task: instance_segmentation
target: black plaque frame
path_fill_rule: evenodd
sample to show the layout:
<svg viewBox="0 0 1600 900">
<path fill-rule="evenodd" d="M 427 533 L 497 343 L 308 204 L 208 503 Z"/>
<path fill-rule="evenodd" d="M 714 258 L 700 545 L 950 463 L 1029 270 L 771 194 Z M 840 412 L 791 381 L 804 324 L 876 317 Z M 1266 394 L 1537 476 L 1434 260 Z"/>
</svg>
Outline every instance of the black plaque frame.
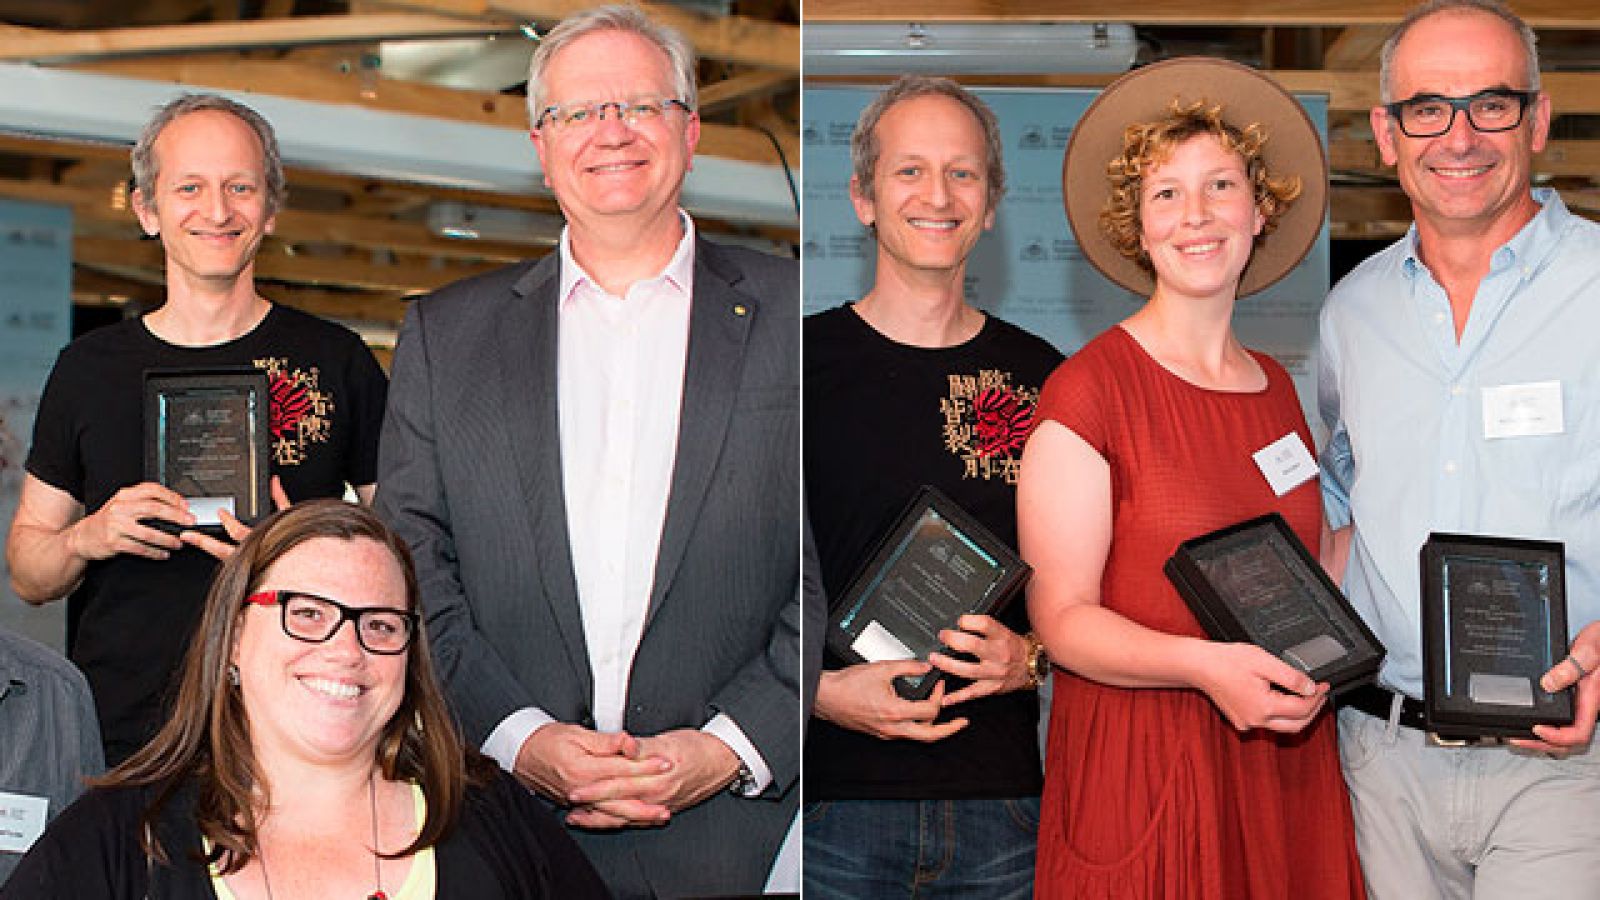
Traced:
<svg viewBox="0 0 1600 900">
<path fill-rule="evenodd" d="M 827 646 L 850 664 L 870 661 L 855 646 L 869 627 L 883 628 L 921 661 L 932 651 L 953 652 L 936 638 L 939 629 L 954 628 L 961 614 L 995 614 L 1020 590 L 1033 570 L 1008 546 L 935 487 L 922 486 L 832 607 L 827 635 Z M 915 566 L 939 553 L 948 553 L 951 547 L 980 559 L 987 569 L 974 568 L 974 575 L 988 575 L 942 608 L 934 608 L 904 580 L 909 576 L 919 579 L 925 587 L 938 576 L 916 571 Z M 926 699 L 943 675 L 935 669 L 921 677 L 897 679 L 895 687 L 900 696 L 914 700 Z M 924 603 L 924 607 L 908 612 L 903 604 L 909 599 Z M 947 565 L 970 564 L 970 559 L 962 558 Z M 909 620 L 919 616 L 922 626 Z"/>
<path fill-rule="evenodd" d="M 1566 725 L 1573 721 L 1573 697 L 1570 689 L 1551 694 L 1539 687 L 1540 676 L 1568 654 L 1564 551 L 1563 543 L 1465 534 L 1432 533 L 1421 551 L 1425 714 L 1430 730 L 1445 738 L 1502 737 L 1532 738 L 1535 724 Z M 1466 565 L 1515 566 L 1527 573 L 1531 567 L 1543 570 L 1543 622 L 1533 623 L 1523 646 L 1539 654 L 1514 676 L 1486 673 L 1495 678 L 1527 676 L 1529 705 L 1474 700 L 1471 678 L 1482 670 L 1467 669 L 1465 683 L 1451 684 L 1462 675 L 1459 647 L 1453 645 L 1450 630 L 1456 601 L 1450 589 L 1450 565 L 1457 562 Z"/>
<path fill-rule="evenodd" d="M 1320 682 L 1327 682 L 1335 695 L 1373 680 L 1387 651 L 1279 513 L 1269 513 L 1181 543 L 1163 569 L 1207 633 L 1214 640 L 1257 644 Z M 1270 548 L 1281 577 L 1290 579 L 1309 606 L 1309 614 L 1321 621 L 1300 620 L 1299 636 L 1315 631 L 1311 640 L 1285 645 L 1286 638 L 1267 633 L 1260 619 L 1242 613 L 1243 599 L 1227 595 L 1204 570 L 1214 561 L 1243 548 Z M 1309 650 L 1294 652 L 1309 644 L 1313 650 L 1326 651 L 1311 659 Z"/>
<path fill-rule="evenodd" d="M 231 497 L 234 515 L 246 525 L 253 525 L 268 513 L 271 450 L 270 437 L 270 397 L 266 372 L 250 366 L 186 369 L 155 369 L 144 372 L 144 463 L 146 480 L 166 485 L 187 498 Z M 217 484 L 171 471 L 171 415 L 178 404 L 201 406 L 229 401 L 243 405 L 243 420 L 232 424 L 237 429 L 231 436 L 243 458 L 239 461 L 244 470 L 219 478 Z M 222 536 L 220 524 L 202 520 L 194 529 Z M 173 533 L 179 529 L 175 523 L 148 519 L 147 524 Z"/>
</svg>

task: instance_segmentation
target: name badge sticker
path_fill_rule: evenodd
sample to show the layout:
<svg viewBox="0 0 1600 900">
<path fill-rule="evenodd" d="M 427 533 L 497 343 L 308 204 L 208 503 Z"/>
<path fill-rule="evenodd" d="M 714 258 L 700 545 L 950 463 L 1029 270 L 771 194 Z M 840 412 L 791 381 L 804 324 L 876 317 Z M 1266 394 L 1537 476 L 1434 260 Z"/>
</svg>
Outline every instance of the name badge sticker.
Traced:
<svg viewBox="0 0 1600 900">
<path fill-rule="evenodd" d="M 1319 474 L 1319 468 L 1298 432 L 1291 432 L 1253 454 L 1256 464 L 1277 496 L 1282 496 Z"/>
<path fill-rule="evenodd" d="M 1486 387 L 1482 389 L 1484 438 L 1491 439 L 1564 434 L 1562 391 L 1560 381 L 1545 381 L 1532 383 Z"/>
<path fill-rule="evenodd" d="M 47 797 L 0 791 L 0 852 L 22 854 L 26 852 L 43 832 L 45 827 L 49 802 Z"/>
</svg>

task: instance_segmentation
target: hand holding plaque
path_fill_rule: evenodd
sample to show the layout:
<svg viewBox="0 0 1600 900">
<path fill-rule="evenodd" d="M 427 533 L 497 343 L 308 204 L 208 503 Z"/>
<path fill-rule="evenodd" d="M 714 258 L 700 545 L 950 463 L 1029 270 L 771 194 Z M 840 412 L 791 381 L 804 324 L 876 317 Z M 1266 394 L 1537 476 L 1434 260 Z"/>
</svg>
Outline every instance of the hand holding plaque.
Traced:
<svg viewBox="0 0 1600 900">
<path fill-rule="evenodd" d="M 182 494 L 200 529 L 222 535 L 220 511 L 225 509 L 245 524 L 252 524 L 267 513 L 269 466 L 269 397 L 265 372 L 249 367 L 188 370 L 152 370 L 145 374 L 145 478 Z M 154 521 L 149 524 L 172 532 L 177 527 L 173 522 Z"/>
<path fill-rule="evenodd" d="M 1549 693 L 1540 686 L 1540 677 L 1567 653 L 1564 548 L 1560 543 L 1467 535 L 1432 533 L 1421 551 L 1423 598 L 1424 702 L 1429 729 L 1445 738 L 1472 738 L 1484 736 L 1532 737 L 1535 724 L 1567 725 L 1573 721 L 1571 690 Z"/>
<path fill-rule="evenodd" d="M 1279 514 L 1272 513 L 1183 542 L 1164 567 L 1167 575 L 1211 639 L 1256 644 L 1317 681 L 1328 683 L 1335 694 L 1371 681 L 1382 661 L 1386 650 Z"/>
<path fill-rule="evenodd" d="M 962 614 L 994 614 L 1026 581 L 1032 570 L 1008 547 L 941 492 L 925 485 L 881 540 L 876 551 L 833 605 L 826 643 L 840 657 L 855 663 L 905 659 L 926 660 L 932 651 L 951 652 L 937 637 L 942 629 L 955 629 Z M 896 680 L 897 693 L 908 699 L 926 699 L 940 677 L 938 672 Z"/>
</svg>

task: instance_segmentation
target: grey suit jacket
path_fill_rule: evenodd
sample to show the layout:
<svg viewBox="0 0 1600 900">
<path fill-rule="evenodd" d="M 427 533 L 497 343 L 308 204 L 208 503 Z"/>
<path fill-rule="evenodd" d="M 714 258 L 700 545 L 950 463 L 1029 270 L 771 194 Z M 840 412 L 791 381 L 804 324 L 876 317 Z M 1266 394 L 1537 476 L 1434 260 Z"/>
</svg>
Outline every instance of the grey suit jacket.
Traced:
<svg viewBox="0 0 1600 900">
<path fill-rule="evenodd" d="M 676 815 L 665 829 L 575 834 L 618 896 L 697 896 L 758 891 L 796 805 L 798 764 L 798 271 L 795 263 L 698 241 L 683 403 L 673 475 L 649 610 L 628 685 L 625 729 L 638 736 L 703 725 L 720 711 L 735 721 L 775 774 L 774 785 L 756 799 L 724 793 Z M 435 661 L 468 740 L 479 745 L 507 714 L 532 704 L 559 720 L 592 727 L 592 682 L 566 526 L 556 412 L 558 253 L 543 258 L 457 283 L 411 305 L 400 332 L 380 453 L 377 510 L 405 537 L 415 556 Z"/>
</svg>

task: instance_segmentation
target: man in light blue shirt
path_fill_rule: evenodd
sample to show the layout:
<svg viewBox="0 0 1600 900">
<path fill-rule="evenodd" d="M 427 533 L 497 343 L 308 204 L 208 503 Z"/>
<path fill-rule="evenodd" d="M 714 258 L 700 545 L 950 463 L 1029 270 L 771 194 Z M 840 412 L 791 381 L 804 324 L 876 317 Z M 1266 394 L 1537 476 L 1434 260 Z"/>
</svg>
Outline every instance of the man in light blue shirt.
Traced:
<svg viewBox="0 0 1600 900">
<path fill-rule="evenodd" d="M 1374 898 L 1570 896 L 1574 886 L 1600 884 L 1600 751 L 1589 750 L 1600 694 L 1600 570 L 1600 352 L 1600 227 L 1571 215 L 1555 192 L 1529 190 L 1531 160 L 1549 136 L 1550 99 L 1540 91 L 1533 32 L 1496 0 L 1436 0 L 1412 12 L 1383 47 L 1382 104 L 1370 114 L 1376 141 L 1412 203 L 1416 224 L 1402 240 L 1368 260 L 1335 287 L 1322 314 L 1319 402 L 1331 435 L 1323 456 L 1324 490 L 1335 572 L 1343 566 L 1345 592 L 1390 651 L 1379 680 L 1395 696 L 1346 707 L 1340 714 L 1341 748 L 1369 890 Z M 1433 530 L 1564 542 L 1571 655 L 1544 675 L 1546 691 L 1577 684 L 1574 725 L 1537 728 L 1539 739 L 1508 746 L 1432 747 L 1419 725 L 1423 681 L 1419 549 Z M 1497 405 L 1520 399 L 1535 410 L 1510 427 L 1490 423 Z"/>
</svg>

